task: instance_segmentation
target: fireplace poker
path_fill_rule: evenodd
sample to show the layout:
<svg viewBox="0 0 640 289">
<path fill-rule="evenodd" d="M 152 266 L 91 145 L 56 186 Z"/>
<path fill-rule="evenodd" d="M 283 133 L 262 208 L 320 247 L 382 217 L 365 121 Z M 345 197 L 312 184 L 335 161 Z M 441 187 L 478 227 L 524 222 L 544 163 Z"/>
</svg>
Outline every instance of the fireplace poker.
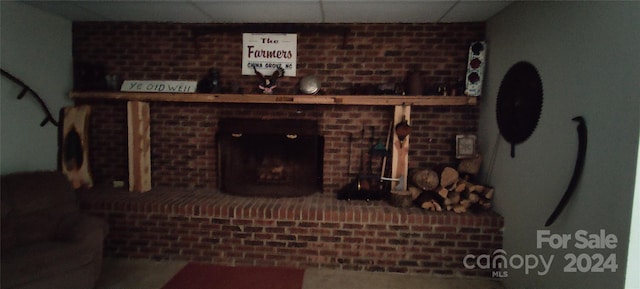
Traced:
<svg viewBox="0 0 640 289">
<path fill-rule="evenodd" d="M 370 126 L 371 132 L 369 142 L 372 146 L 369 151 L 368 158 L 368 174 L 373 174 L 372 163 L 372 158 L 374 154 L 375 152 L 376 154 L 375 147 L 375 126 Z"/>
<path fill-rule="evenodd" d="M 348 133 L 348 154 L 347 175 L 350 179 L 352 176 L 356 176 L 338 191 L 338 199 L 343 200 L 349 200 L 353 199 L 353 195 L 358 189 L 358 173 L 355 174 L 351 172 L 351 168 L 353 149 L 353 139 L 354 141 L 353 133 Z"/>
<path fill-rule="evenodd" d="M 375 191 L 379 191 L 378 180 L 378 176 L 373 175 L 372 165 L 372 161 L 373 147 L 370 147 L 367 153 L 367 158 L 365 161 L 365 150 L 361 148 L 361 170 L 358 177 L 358 190 L 363 192 L 369 195 Z M 375 140 L 375 126 L 370 126 L 369 128 L 371 132 L 369 143 L 373 143 Z M 365 134 L 366 129 L 363 124 L 362 132 L 362 136 L 361 143 L 364 142 L 366 143 Z M 372 197 L 368 196 L 365 198 L 368 200 Z M 368 143 L 366 147 L 369 147 Z M 365 165 L 366 167 L 366 173 L 365 170 Z"/>
<path fill-rule="evenodd" d="M 352 175 L 351 170 L 351 156 L 352 152 L 353 134 L 351 133 L 349 133 L 348 138 L 348 159 L 347 170 L 347 174 L 348 176 Z"/>
</svg>

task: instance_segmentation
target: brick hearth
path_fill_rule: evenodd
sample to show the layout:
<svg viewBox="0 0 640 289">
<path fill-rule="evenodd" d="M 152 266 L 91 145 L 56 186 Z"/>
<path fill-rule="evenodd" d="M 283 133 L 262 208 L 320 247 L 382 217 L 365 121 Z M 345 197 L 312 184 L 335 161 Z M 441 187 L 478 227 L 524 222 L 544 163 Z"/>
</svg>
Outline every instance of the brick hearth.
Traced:
<svg viewBox="0 0 640 289">
<path fill-rule="evenodd" d="M 117 257 L 186 260 L 230 265 L 287 266 L 300 268 L 319 267 L 354 270 L 457 275 L 489 276 L 490 272 L 479 270 L 466 270 L 463 265 L 463 257 L 468 254 L 489 254 L 502 246 L 503 218 L 495 213 L 470 214 L 438 213 L 425 211 L 418 208 L 395 208 L 382 201 L 339 201 L 322 194 L 296 198 L 248 198 L 226 195 L 214 190 L 194 189 L 167 189 L 157 188 L 145 194 L 133 194 L 123 190 L 107 189 L 92 189 L 81 193 L 81 204 L 86 211 L 107 218 L 111 229 L 106 242 L 106 255 Z"/>
</svg>

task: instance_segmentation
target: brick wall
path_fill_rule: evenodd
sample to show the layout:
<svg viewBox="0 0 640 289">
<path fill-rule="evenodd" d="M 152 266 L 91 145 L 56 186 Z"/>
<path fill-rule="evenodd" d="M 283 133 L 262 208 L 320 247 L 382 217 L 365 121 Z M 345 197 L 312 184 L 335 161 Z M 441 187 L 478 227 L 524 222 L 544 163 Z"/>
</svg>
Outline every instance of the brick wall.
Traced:
<svg viewBox="0 0 640 289">
<path fill-rule="evenodd" d="M 369 151 L 370 126 L 375 126 L 375 139 L 385 141 L 393 111 L 391 107 L 346 106 L 238 105 L 230 104 L 218 105 L 179 103 L 151 103 L 151 133 L 152 185 L 185 188 L 214 188 L 218 186 L 217 173 L 217 150 L 216 135 L 218 119 L 228 117 L 306 119 L 318 121 L 321 135 L 325 138 L 323 177 L 323 191 L 332 194 L 350 181 L 347 171 L 349 167 L 349 134 L 354 136 L 350 169 L 355 173 L 360 167 L 360 150 Z M 455 164 L 455 135 L 461 133 L 475 133 L 477 129 L 477 109 L 473 107 L 412 107 L 412 126 L 410 158 L 409 167 L 422 168 L 443 164 Z M 126 106 L 124 102 L 90 102 L 93 107 L 91 122 L 90 141 L 90 156 L 92 173 L 96 183 L 109 183 L 113 180 L 128 180 Z M 373 158 L 374 171 L 379 171 L 380 159 Z M 365 139 L 361 139 L 363 124 L 365 128 Z"/>
<path fill-rule="evenodd" d="M 465 76 L 468 48 L 471 42 L 484 39 L 485 23 L 455 23 L 451 24 L 346 24 L 342 25 L 326 24 L 320 27 L 342 26 L 351 30 L 347 35 L 306 32 L 298 32 L 298 55 L 297 64 L 298 76 L 316 74 L 325 91 L 331 94 L 348 94 L 354 86 L 361 85 L 402 82 L 409 70 L 416 69 L 422 71 L 427 85 L 450 84 Z M 241 76 L 242 32 L 208 34 L 196 37 L 193 29 L 204 25 L 165 23 L 122 23 L 100 22 L 73 22 L 73 60 L 104 65 L 107 73 L 119 75 L 124 79 L 137 79 L 196 80 L 202 78 L 210 67 L 220 70 L 220 79 L 224 87 L 241 87 L 245 93 L 258 92 L 255 76 Z M 278 93 L 296 93 L 297 78 L 284 77 L 280 82 Z M 210 24 L 205 27 L 226 27 L 222 25 Z"/>
<path fill-rule="evenodd" d="M 503 219 L 495 213 L 465 214 L 426 212 L 418 208 L 394 208 L 381 201 L 372 202 L 356 201 L 347 202 L 324 198 L 317 194 L 305 197 L 284 199 L 240 198 L 202 190 L 172 190 L 155 190 L 145 194 L 132 194 L 125 191 L 93 191 L 80 194 L 82 207 L 86 211 L 106 218 L 111 226 L 104 251 L 107 256 L 134 258 L 185 260 L 229 265 L 270 266 L 281 266 L 301 268 L 329 268 L 364 271 L 435 274 L 462 276 L 492 276 L 489 270 L 464 268 L 464 260 L 467 255 L 491 254 L 495 250 L 501 248 Z"/>
<path fill-rule="evenodd" d="M 217 156 L 215 138 L 218 118 L 225 117 L 288 118 L 317 120 L 325 139 L 324 192 L 333 192 L 347 183 L 348 133 L 359 139 L 362 126 L 376 126 L 376 139 L 385 140 L 393 110 L 387 107 L 259 105 L 223 105 L 176 103 L 152 103 L 151 110 L 152 183 L 156 186 L 204 188 L 216 187 Z M 352 31 L 346 36 L 308 32 L 298 33 L 298 76 L 317 74 L 325 93 L 336 94 L 352 93 L 355 87 L 373 84 L 402 82 L 409 70 L 418 69 L 422 71 L 427 86 L 450 84 L 464 77 L 469 43 L 484 38 L 484 23 L 458 23 L 454 24 L 343 24 Z M 238 87 L 247 93 L 257 92 L 255 76 L 240 76 L 242 33 L 218 33 L 195 37 L 192 24 L 158 23 L 100 23 L 74 22 L 73 27 L 73 60 L 105 65 L 106 73 L 118 75 L 124 79 L 177 79 L 196 80 L 202 78 L 210 66 L 220 70 L 222 85 L 227 88 Z M 412 125 L 410 167 L 427 167 L 440 164 L 455 164 L 454 145 L 456 133 L 477 133 L 478 107 L 414 107 L 412 111 Z M 122 102 L 91 102 L 93 109 L 91 123 L 91 166 L 96 183 L 127 179 L 126 140 L 126 105 Z M 296 84 L 299 78 L 282 78 L 277 93 L 296 93 Z M 351 167 L 354 173 L 359 165 L 359 149 L 366 149 L 369 144 L 354 145 Z"/>
</svg>

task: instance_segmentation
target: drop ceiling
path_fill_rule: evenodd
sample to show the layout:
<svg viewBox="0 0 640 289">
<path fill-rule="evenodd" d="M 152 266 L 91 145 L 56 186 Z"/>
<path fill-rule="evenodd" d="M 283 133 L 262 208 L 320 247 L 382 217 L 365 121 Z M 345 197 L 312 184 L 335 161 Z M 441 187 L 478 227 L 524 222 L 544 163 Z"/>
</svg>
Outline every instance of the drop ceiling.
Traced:
<svg viewBox="0 0 640 289">
<path fill-rule="evenodd" d="M 513 1 L 469 1 L 465 0 L 453 1 L 421 0 L 209 0 L 196 0 L 172 1 L 168 0 L 144 1 L 81 1 L 37 1 L 23 0 L 21 1 L 73 21 L 142 21 L 192 23 L 437 23 L 485 21 L 509 5 Z"/>
</svg>

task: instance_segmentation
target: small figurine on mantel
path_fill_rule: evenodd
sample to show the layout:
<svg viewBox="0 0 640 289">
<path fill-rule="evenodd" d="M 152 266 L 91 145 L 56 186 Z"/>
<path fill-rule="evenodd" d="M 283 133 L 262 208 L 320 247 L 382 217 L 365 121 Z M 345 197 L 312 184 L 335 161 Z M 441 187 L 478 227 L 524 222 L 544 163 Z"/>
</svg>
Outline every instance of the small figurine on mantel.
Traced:
<svg viewBox="0 0 640 289">
<path fill-rule="evenodd" d="M 285 71 L 283 68 L 279 67 L 274 71 L 272 75 L 268 76 L 265 76 L 257 70 L 254 65 L 254 71 L 256 75 L 260 78 L 261 82 L 258 86 L 258 88 L 262 90 L 264 94 L 273 94 L 273 90 L 278 87 L 277 86 L 277 79 L 283 76 L 284 76 Z"/>
<path fill-rule="evenodd" d="M 423 77 L 421 71 L 419 71 L 418 67 L 416 67 L 411 71 L 409 71 L 407 75 L 405 93 L 408 95 L 413 95 L 411 96 L 419 95 L 423 95 L 424 86 Z"/>
<path fill-rule="evenodd" d="M 207 75 L 197 83 L 197 87 L 196 91 L 200 93 L 219 93 L 220 91 L 219 75 L 218 71 L 213 68 L 210 68 Z"/>
</svg>

